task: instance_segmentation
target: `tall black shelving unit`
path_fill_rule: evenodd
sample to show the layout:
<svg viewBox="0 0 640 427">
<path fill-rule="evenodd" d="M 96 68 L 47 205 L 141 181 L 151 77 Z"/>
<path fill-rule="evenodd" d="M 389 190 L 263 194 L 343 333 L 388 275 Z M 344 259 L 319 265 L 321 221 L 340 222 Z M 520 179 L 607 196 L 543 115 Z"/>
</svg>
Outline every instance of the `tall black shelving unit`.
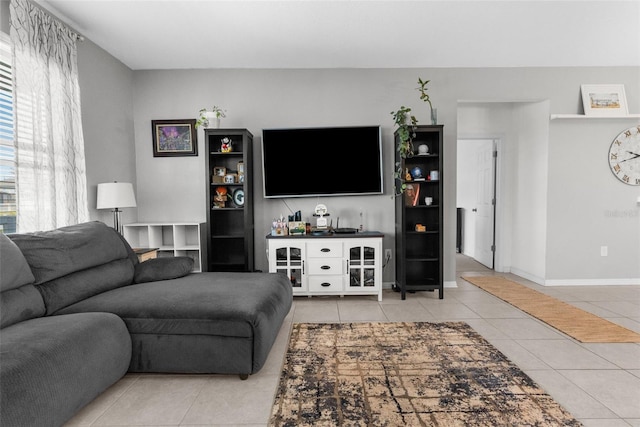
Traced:
<svg viewBox="0 0 640 427">
<path fill-rule="evenodd" d="M 396 150 L 396 164 L 400 164 L 402 172 L 402 180 L 396 179 L 396 193 L 403 182 L 413 188 L 396 197 L 395 207 L 396 253 L 396 289 L 401 292 L 401 299 L 406 299 L 406 292 L 423 291 L 438 291 L 440 300 L 444 297 L 443 288 L 443 147 L 443 125 L 426 125 L 416 127 L 412 144 L 414 149 L 413 154 L 403 159 Z M 418 154 L 418 146 L 427 144 L 429 154 Z M 426 196 L 433 200 L 429 206 L 425 201 Z M 396 147 L 399 141 L 397 132 L 394 136 Z M 419 195 L 414 199 L 409 196 L 415 193 Z M 437 171 L 437 178 L 433 179 L 436 175 L 430 171 Z M 423 173 L 417 174 L 416 167 Z"/>
<path fill-rule="evenodd" d="M 208 271 L 254 271 L 254 221 L 252 145 L 253 147 L 253 135 L 246 129 L 205 129 L 206 164 L 207 194 L 207 257 Z M 226 192 L 226 201 L 218 195 Z M 229 140 L 231 145 L 225 145 Z"/>
</svg>

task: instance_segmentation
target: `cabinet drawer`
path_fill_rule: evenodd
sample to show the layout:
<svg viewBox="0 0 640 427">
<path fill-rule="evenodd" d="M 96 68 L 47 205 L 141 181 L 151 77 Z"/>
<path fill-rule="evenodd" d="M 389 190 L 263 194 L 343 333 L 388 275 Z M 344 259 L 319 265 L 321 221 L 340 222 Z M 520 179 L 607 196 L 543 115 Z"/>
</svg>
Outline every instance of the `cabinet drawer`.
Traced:
<svg viewBox="0 0 640 427">
<path fill-rule="evenodd" d="M 337 275 L 328 275 L 324 276 L 313 276 L 309 277 L 309 291 L 318 293 L 325 292 L 342 292 L 343 288 L 342 284 L 343 282 L 343 276 Z"/>
<path fill-rule="evenodd" d="M 342 257 L 342 243 L 338 242 L 332 242 L 326 241 L 324 242 L 311 242 L 307 244 L 307 257 Z"/>
<path fill-rule="evenodd" d="M 339 275 L 343 274 L 343 264 L 346 262 L 341 258 L 328 258 L 324 259 L 320 258 L 316 258 L 314 259 L 310 259 L 307 264 L 308 274 L 313 275 Z"/>
</svg>

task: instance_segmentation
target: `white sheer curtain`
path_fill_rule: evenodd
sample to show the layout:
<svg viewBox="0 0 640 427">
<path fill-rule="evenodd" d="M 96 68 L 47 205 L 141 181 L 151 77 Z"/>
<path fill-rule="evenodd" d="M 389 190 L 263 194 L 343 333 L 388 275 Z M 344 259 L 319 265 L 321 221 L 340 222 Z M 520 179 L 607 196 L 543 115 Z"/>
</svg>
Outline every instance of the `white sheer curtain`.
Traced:
<svg viewBox="0 0 640 427">
<path fill-rule="evenodd" d="M 10 34 L 14 55 L 15 119 L 15 131 L 17 166 L 16 172 L 18 232 L 46 230 L 87 221 L 89 217 L 87 203 L 86 174 L 77 65 L 77 34 L 36 6 L 26 0 L 11 0 L 10 15 Z"/>
</svg>

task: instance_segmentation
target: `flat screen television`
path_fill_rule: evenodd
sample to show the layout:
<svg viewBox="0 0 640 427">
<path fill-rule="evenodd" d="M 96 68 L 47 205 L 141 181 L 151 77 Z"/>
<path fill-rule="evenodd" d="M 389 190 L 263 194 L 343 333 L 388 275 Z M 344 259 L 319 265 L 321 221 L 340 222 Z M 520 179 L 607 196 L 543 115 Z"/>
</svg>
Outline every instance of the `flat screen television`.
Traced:
<svg viewBox="0 0 640 427">
<path fill-rule="evenodd" d="M 262 129 L 262 140 L 263 189 L 265 198 L 370 195 L 383 194 L 382 144 L 380 126 L 353 126 L 349 127 Z"/>
</svg>

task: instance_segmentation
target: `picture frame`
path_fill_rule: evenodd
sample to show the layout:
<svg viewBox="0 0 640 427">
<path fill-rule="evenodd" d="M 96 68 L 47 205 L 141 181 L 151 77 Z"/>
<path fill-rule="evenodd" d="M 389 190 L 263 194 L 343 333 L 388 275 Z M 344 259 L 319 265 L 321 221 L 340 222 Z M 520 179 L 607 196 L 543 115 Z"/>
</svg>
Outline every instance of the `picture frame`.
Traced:
<svg viewBox="0 0 640 427">
<path fill-rule="evenodd" d="M 219 166 L 215 166 L 213 169 L 212 178 L 212 183 L 216 184 L 220 183 L 224 183 L 224 178 L 226 174 L 227 176 L 227 171 L 226 167 Z"/>
<path fill-rule="evenodd" d="M 417 206 L 418 204 L 420 189 L 420 184 L 415 185 L 411 184 L 408 184 L 405 189 L 404 195 L 405 197 L 405 206 Z"/>
<path fill-rule="evenodd" d="M 177 119 L 173 120 L 152 120 L 153 157 L 160 157 L 198 156 L 197 143 L 197 135 L 195 127 L 196 119 Z"/>
<path fill-rule="evenodd" d="M 628 107 L 626 98 L 625 89 L 623 84 L 583 84 L 581 87 L 581 93 L 584 111 L 584 115 L 597 117 L 618 116 L 624 116 L 628 115 Z"/>
</svg>

